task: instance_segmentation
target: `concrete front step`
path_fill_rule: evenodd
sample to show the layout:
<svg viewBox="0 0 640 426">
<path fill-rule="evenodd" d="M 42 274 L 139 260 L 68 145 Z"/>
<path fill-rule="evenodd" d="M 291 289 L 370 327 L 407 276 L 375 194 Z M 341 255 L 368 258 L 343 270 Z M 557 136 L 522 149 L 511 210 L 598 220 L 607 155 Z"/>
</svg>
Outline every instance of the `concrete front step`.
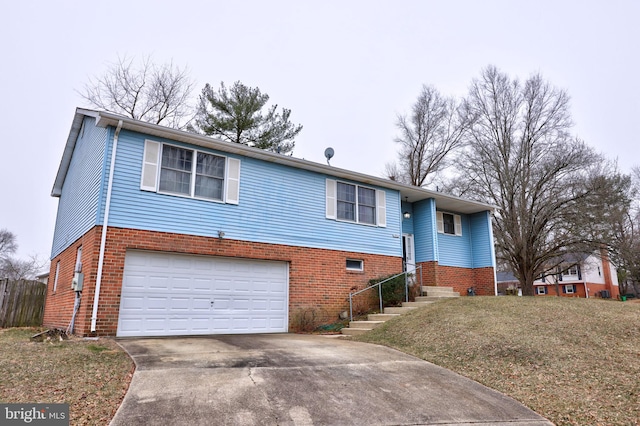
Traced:
<svg viewBox="0 0 640 426">
<path fill-rule="evenodd" d="M 402 307 L 414 307 L 416 308 L 430 305 L 431 304 L 436 302 L 434 301 L 427 301 L 421 302 L 415 301 L 417 302 L 404 302 L 402 303 Z"/>
<path fill-rule="evenodd" d="M 427 294 L 427 296 L 445 296 L 456 297 L 460 296 L 460 292 L 454 292 L 452 287 L 448 287 L 426 286 L 422 286 L 421 289 L 422 292 Z"/>
<path fill-rule="evenodd" d="M 388 307 L 384 308 L 384 314 L 403 314 L 410 311 L 414 309 L 416 309 L 416 307 L 410 307 L 407 306 L 403 307 Z"/>
<path fill-rule="evenodd" d="M 350 336 L 359 335 L 366 333 L 367 332 L 371 330 L 369 329 L 355 328 L 342 328 L 341 330 L 341 334 Z"/>
<path fill-rule="evenodd" d="M 415 298 L 415 302 L 434 302 L 447 299 L 460 297 L 458 296 L 418 296 L 416 297 Z"/>
<path fill-rule="evenodd" d="M 386 321 L 400 316 L 401 314 L 397 313 L 393 314 L 389 313 L 384 313 L 382 314 L 369 314 L 368 316 L 368 320 L 371 321 Z"/>
<path fill-rule="evenodd" d="M 349 324 L 349 328 L 353 328 L 366 329 L 370 330 L 375 328 L 384 323 L 384 321 L 351 321 Z"/>
<path fill-rule="evenodd" d="M 377 327 L 386 321 L 417 308 L 427 306 L 440 300 L 455 297 L 459 297 L 459 293 L 453 291 L 452 287 L 444 287 L 422 286 L 423 292 L 427 292 L 427 296 L 416 297 L 416 302 L 403 302 L 401 307 L 390 307 L 384 308 L 384 313 L 380 314 L 369 314 L 366 321 L 351 321 L 348 328 L 343 328 L 340 332 L 344 335 L 359 335 L 367 332 Z"/>
</svg>

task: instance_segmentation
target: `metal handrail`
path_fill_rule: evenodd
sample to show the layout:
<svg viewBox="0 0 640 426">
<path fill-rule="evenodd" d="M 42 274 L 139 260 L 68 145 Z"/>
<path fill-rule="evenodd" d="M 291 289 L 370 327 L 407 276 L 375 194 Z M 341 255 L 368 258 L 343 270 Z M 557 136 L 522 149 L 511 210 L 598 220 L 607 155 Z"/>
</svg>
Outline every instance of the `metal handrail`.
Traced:
<svg viewBox="0 0 640 426">
<path fill-rule="evenodd" d="M 416 274 L 417 276 L 417 271 L 420 270 L 420 284 L 422 287 L 422 265 L 418 265 L 411 271 L 407 271 L 391 276 L 384 280 L 372 285 L 368 286 L 363 289 L 353 292 L 349 292 L 350 316 L 350 321 L 353 321 L 353 297 L 359 294 L 372 289 L 378 286 L 380 309 L 380 313 L 383 313 L 383 303 L 381 285 L 400 276 L 405 275 L 405 298 L 408 303 L 408 274 Z"/>
</svg>

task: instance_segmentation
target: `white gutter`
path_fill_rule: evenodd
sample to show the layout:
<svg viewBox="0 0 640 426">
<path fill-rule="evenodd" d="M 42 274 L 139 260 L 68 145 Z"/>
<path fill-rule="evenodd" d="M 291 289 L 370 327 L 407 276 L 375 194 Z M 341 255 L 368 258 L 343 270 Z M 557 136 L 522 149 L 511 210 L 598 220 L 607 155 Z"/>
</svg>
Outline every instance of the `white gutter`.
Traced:
<svg viewBox="0 0 640 426">
<path fill-rule="evenodd" d="M 119 120 L 114 136 L 113 144 L 112 148 L 110 168 L 107 191 L 105 205 L 105 210 L 101 238 L 97 275 L 92 314 L 91 321 L 91 332 L 96 332 L 97 314 L 103 269 L 106 240 L 111 197 L 113 184 L 113 178 L 115 166 L 115 161 L 119 134 L 123 124 L 123 120 Z"/>
</svg>

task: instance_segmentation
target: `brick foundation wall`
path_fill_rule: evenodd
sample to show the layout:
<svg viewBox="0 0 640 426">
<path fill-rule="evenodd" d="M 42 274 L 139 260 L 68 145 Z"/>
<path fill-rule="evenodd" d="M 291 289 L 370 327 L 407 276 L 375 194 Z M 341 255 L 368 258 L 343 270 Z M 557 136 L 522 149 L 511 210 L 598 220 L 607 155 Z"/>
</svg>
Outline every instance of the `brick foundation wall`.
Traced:
<svg viewBox="0 0 640 426">
<path fill-rule="evenodd" d="M 584 298 L 586 297 L 585 284 L 581 282 L 579 283 L 559 283 L 559 295 L 556 291 L 556 285 L 547 285 L 547 294 L 541 295 L 536 294 L 536 296 L 546 296 L 575 297 Z M 587 282 L 587 286 L 590 298 L 597 298 L 601 297 L 599 292 L 603 290 L 608 290 L 611 292 L 610 296 L 614 299 L 618 298 L 619 292 L 618 286 L 611 286 L 612 290 L 609 290 L 609 286 L 607 284 Z M 572 294 L 563 293 L 563 286 L 566 284 L 572 284 L 576 286 L 576 292 Z"/>
<path fill-rule="evenodd" d="M 422 262 L 423 280 L 423 285 L 434 285 L 448 287 L 452 287 L 454 291 L 458 292 L 462 295 L 467 295 L 467 289 L 471 287 L 475 288 L 476 295 L 495 295 L 494 278 L 494 271 L 492 267 L 476 268 L 475 269 L 438 265 L 438 262 Z"/>
<path fill-rule="evenodd" d="M 53 260 L 44 317 L 44 326 L 66 328 L 72 316 L 74 294 L 70 288 L 77 247 L 83 245 L 83 271 L 85 275 L 81 307 L 76 319 L 75 333 L 81 335 L 116 335 L 121 289 L 126 251 L 132 249 L 265 260 L 284 261 L 289 262 L 289 331 L 296 331 L 296 314 L 301 310 L 313 308 L 323 313 L 321 320 L 329 322 L 336 321 L 340 312 L 348 309 L 348 293 L 353 287 L 364 288 L 370 279 L 402 272 L 402 259 L 398 257 L 250 242 L 110 227 L 107 233 L 106 248 L 101 285 L 96 334 L 90 332 L 91 316 L 97 273 L 101 227 L 95 227 Z M 364 260 L 364 272 L 355 272 L 346 270 L 346 258 Z M 60 260 L 60 275 L 56 294 L 52 292 L 56 264 Z"/>
<path fill-rule="evenodd" d="M 78 247 L 82 247 L 82 271 L 84 275 L 83 291 L 80 307 L 76 317 L 76 331 L 79 325 L 83 331 L 85 327 L 81 318 L 91 318 L 89 306 L 92 302 L 97 274 L 97 262 L 99 251 L 101 228 L 97 227 L 82 236 L 63 252 L 51 261 L 50 272 L 47 285 L 47 293 L 44 312 L 43 323 L 46 327 L 64 329 L 66 330 L 70 323 L 72 316 L 75 297 L 75 293 L 71 288 L 72 279 L 74 275 Z M 55 274 L 58 262 L 60 264 L 56 289 L 54 293 Z"/>
</svg>

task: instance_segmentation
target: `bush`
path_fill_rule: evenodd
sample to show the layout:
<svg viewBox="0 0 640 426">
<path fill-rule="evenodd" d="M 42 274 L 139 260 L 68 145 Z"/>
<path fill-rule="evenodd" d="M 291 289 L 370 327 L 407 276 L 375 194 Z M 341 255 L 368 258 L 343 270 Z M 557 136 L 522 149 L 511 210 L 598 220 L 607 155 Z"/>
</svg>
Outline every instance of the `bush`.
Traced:
<svg viewBox="0 0 640 426">
<path fill-rule="evenodd" d="M 383 307 L 391 307 L 400 306 L 405 300 L 405 275 L 400 275 L 382 284 L 382 291 Z M 369 281 L 369 287 L 389 278 L 394 275 L 377 278 Z M 373 297 L 378 305 L 379 307 L 379 291 L 376 289 L 372 289 Z"/>
<path fill-rule="evenodd" d="M 330 322 L 327 313 L 325 309 L 313 306 L 309 306 L 307 307 L 300 307 L 295 310 L 292 315 L 292 328 L 298 332 L 311 332 L 317 329 L 321 325 Z"/>
</svg>

